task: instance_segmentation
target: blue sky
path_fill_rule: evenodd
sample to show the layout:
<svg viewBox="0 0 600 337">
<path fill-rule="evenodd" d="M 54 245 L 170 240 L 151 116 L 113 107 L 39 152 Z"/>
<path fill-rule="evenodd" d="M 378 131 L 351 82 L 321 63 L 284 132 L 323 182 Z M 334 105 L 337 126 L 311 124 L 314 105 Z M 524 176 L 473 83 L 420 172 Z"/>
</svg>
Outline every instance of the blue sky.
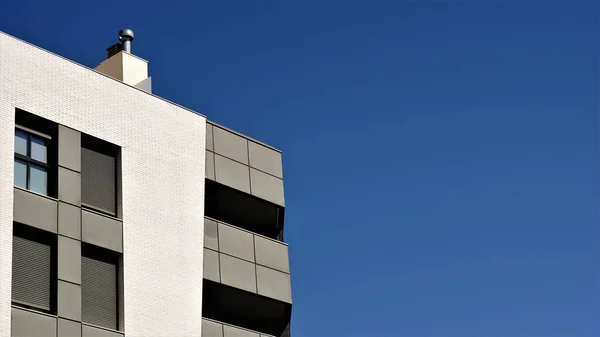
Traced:
<svg viewBox="0 0 600 337">
<path fill-rule="evenodd" d="M 293 337 L 366 336 L 448 337 L 592 337 L 600 336 L 600 253 L 598 157 L 599 4 L 589 1 L 335 1 L 264 0 L 226 1 L 138 1 L 109 2 L 8 0 L 0 3 L 0 29 L 92 68 L 105 57 L 105 47 L 114 42 L 119 28 L 135 29 L 134 53 L 149 60 L 155 93 L 207 115 L 211 119 L 283 149 L 286 186 L 286 237 L 290 244 L 293 279 Z"/>
</svg>

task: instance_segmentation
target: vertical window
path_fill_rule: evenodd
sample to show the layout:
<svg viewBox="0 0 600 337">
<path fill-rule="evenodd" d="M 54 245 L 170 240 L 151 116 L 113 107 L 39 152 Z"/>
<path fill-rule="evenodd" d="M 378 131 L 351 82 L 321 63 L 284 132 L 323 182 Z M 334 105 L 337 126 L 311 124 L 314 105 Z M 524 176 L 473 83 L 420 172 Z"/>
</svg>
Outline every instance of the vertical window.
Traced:
<svg viewBox="0 0 600 337">
<path fill-rule="evenodd" d="M 49 195 L 48 182 L 48 173 L 49 169 L 48 162 L 48 148 L 47 143 L 50 139 L 17 128 L 15 131 L 15 143 L 14 182 L 15 186 L 27 189 L 45 195 Z"/>
<path fill-rule="evenodd" d="M 100 140 L 87 136 L 82 139 L 81 162 L 82 204 L 111 215 L 117 216 L 117 159 L 118 147 Z"/>
<path fill-rule="evenodd" d="M 114 252 L 90 245 L 84 245 L 82 252 L 82 319 L 84 322 L 116 330 L 118 329 L 118 291 L 119 287 L 118 272 L 118 264 L 119 254 Z"/>
<path fill-rule="evenodd" d="M 12 282 L 12 300 L 14 304 L 47 312 L 52 312 L 54 299 L 55 277 L 54 273 L 56 258 L 56 235 L 39 230 L 25 225 L 15 224 L 13 240 L 13 259 Z"/>
</svg>

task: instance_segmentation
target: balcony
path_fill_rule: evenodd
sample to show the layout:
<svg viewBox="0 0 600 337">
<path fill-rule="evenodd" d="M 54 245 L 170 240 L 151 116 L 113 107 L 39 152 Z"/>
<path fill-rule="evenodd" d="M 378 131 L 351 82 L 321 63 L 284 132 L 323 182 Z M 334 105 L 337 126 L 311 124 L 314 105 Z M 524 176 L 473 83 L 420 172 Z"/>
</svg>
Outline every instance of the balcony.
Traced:
<svg viewBox="0 0 600 337">
<path fill-rule="evenodd" d="M 280 336 L 289 324 L 291 313 L 291 286 L 288 248 L 286 244 L 207 217 L 205 221 L 204 252 L 204 278 L 203 307 L 204 317 L 276 336 Z"/>
<path fill-rule="evenodd" d="M 208 179 L 205 180 L 205 215 L 212 218 L 216 219 L 273 239 L 283 240 L 284 207 L 269 202 L 246 193 Z"/>
<path fill-rule="evenodd" d="M 291 295 L 288 250 L 287 244 L 265 237 L 256 234 L 207 217 L 205 221 L 204 254 L 204 278 L 213 281 L 288 303 L 292 302 Z"/>
<path fill-rule="evenodd" d="M 271 238 L 283 240 L 283 222 L 285 206 L 281 152 L 273 148 L 228 129 L 208 122 L 206 132 L 206 178 L 205 215 L 234 225 Z"/>
<path fill-rule="evenodd" d="M 260 333 L 255 331 L 249 330 L 207 319 L 203 319 L 202 324 L 202 337 L 225 337 L 229 336 L 242 337 L 273 337 L 275 336 Z"/>
</svg>

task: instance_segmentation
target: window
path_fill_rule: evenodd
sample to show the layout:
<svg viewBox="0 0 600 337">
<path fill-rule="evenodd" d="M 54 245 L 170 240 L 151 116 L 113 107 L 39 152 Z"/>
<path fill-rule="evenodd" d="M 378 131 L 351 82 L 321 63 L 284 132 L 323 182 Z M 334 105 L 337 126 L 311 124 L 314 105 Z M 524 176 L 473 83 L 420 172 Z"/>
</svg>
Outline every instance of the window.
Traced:
<svg viewBox="0 0 600 337">
<path fill-rule="evenodd" d="M 13 241 L 13 259 L 12 282 L 12 302 L 17 305 L 47 312 L 53 312 L 56 280 L 55 270 L 56 262 L 56 235 L 31 227 L 15 223 Z"/>
<path fill-rule="evenodd" d="M 15 130 L 15 147 L 14 184 L 19 187 L 33 191 L 45 195 L 49 194 L 48 174 L 49 170 L 48 159 L 48 144 L 49 138 L 44 137 L 39 134 L 26 131 L 17 127 Z"/>
<path fill-rule="evenodd" d="M 118 147 L 109 143 L 103 141 L 89 136 L 82 137 L 81 166 L 82 203 L 86 206 L 113 216 L 117 216 L 117 169 Z"/>
<path fill-rule="evenodd" d="M 90 245 L 83 245 L 82 250 L 82 320 L 84 322 L 116 330 L 118 329 L 118 301 L 119 279 L 118 274 L 119 254 L 105 249 Z"/>
</svg>

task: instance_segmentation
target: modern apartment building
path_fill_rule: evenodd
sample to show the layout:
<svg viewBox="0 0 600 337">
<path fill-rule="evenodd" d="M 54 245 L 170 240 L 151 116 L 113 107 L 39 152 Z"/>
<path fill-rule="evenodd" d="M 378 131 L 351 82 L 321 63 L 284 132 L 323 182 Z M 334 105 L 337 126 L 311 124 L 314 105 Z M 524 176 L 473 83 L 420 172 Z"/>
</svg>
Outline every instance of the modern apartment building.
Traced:
<svg viewBox="0 0 600 337">
<path fill-rule="evenodd" d="M 93 70 L 0 32 L 0 337 L 247 337 L 288 336 L 292 302 L 288 247 L 283 241 L 285 209 L 281 151 L 209 121 L 204 116 L 152 94 L 147 61 L 131 53 L 132 31 L 122 30 L 117 43 L 108 48 L 108 58 Z"/>
</svg>

